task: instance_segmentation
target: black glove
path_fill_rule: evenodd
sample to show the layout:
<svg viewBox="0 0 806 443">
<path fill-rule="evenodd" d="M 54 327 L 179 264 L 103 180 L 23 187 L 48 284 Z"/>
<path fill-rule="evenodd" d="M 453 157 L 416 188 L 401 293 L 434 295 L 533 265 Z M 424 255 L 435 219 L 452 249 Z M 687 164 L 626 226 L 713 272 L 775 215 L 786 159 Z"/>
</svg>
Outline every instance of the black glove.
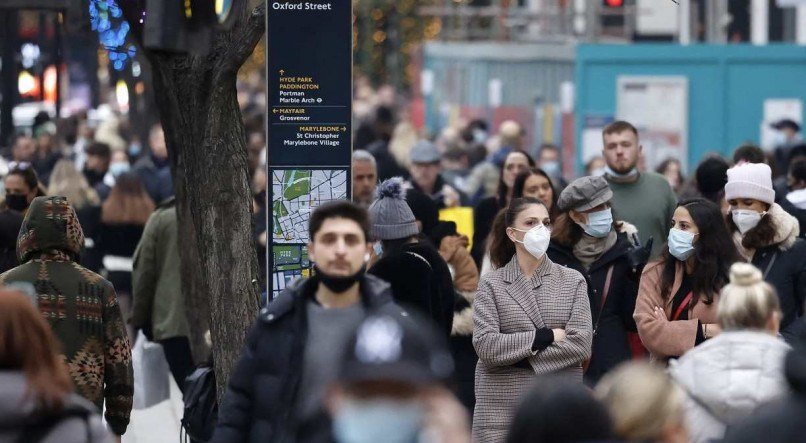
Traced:
<svg viewBox="0 0 806 443">
<path fill-rule="evenodd" d="M 638 238 L 637 234 L 632 234 L 632 236 L 635 246 L 632 247 L 627 254 L 628 262 L 630 267 L 635 274 L 640 275 L 648 261 L 650 256 L 654 239 L 651 236 L 647 241 L 646 245 L 642 246 Z"/>
</svg>

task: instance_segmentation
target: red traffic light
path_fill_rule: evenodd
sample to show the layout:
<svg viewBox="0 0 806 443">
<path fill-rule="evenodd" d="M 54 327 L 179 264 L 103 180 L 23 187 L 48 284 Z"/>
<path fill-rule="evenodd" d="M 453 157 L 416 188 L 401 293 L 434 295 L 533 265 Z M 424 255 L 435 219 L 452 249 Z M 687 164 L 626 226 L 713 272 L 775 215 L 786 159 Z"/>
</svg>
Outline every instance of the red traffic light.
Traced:
<svg viewBox="0 0 806 443">
<path fill-rule="evenodd" d="M 614 8 L 621 7 L 625 4 L 623 0 L 605 0 L 604 3 L 605 6 Z"/>
</svg>

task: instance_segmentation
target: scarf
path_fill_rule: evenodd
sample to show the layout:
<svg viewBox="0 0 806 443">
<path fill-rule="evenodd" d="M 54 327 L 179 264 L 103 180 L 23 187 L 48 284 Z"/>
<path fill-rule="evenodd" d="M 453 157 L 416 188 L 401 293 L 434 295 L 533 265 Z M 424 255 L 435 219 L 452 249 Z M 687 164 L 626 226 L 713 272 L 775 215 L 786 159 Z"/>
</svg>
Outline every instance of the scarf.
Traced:
<svg viewBox="0 0 806 443">
<path fill-rule="evenodd" d="M 607 237 L 602 238 L 598 238 L 585 234 L 582 237 L 573 247 L 573 254 L 583 265 L 587 269 L 607 251 L 613 247 L 617 240 L 617 234 L 615 230 L 611 230 Z"/>
</svg>

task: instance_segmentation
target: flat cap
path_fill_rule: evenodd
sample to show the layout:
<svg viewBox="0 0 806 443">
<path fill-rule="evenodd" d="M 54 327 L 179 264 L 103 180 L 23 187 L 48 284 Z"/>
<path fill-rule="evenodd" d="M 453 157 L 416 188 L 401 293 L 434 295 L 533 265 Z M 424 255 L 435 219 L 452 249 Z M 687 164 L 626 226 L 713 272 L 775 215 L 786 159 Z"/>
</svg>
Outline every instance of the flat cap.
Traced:
<svg viewBox="0 0 806 443">
<path fill-rule="evenodd" d="M 410 152 L 410 159 L 411 163 L 436 163 L 441 160 L 441 156 L 436 146 L 428 140 L 419 140 L 414 146 Z"/>
<path fill-rule="evenodd" d="M 574 210 L 577 211 L 586 211 L 609 201 L 613 198 L 613 194 L 605 178 L 601 176 L 586 176 L 575 180 L 566 187 L 559 196 L 558 203 L 558 208 L 562 211 Z"/>
</svg>

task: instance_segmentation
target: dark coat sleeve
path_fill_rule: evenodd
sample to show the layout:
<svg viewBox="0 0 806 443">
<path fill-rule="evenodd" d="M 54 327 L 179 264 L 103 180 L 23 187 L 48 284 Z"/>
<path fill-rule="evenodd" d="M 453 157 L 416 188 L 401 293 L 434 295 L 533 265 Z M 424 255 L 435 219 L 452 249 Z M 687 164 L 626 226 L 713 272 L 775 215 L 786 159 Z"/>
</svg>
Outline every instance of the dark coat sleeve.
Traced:
<svg viewBox="0 0 806 443">
<path fill-rule="evenodd" d="M 246 342 L 233 372 L 230 377 L 229 381 L 218 415 L 218 422 L 211 443 L 246 442 L 253 419 L 254 393 L 254 380 L 257 368 L 256 353 L 260 324 L 258 319 L 248 335 Z"/>
<path fill-rule="evenodd" d="M 441 326 L 441 315 L 439 309 L 439 303 L 433 303 L 431 295 L 433 291 L 432 284 L 434 279 L 426 277 L 433 273 L 428 264 L 409 254 L 402 253 L 380 258 L 367 272 L 391 284 L 394 301 L 402 306 L 415 309 L 423 315 L 428 317 Z M 421 276 L 416 279 L 412 276 Z"/>
</svg>

